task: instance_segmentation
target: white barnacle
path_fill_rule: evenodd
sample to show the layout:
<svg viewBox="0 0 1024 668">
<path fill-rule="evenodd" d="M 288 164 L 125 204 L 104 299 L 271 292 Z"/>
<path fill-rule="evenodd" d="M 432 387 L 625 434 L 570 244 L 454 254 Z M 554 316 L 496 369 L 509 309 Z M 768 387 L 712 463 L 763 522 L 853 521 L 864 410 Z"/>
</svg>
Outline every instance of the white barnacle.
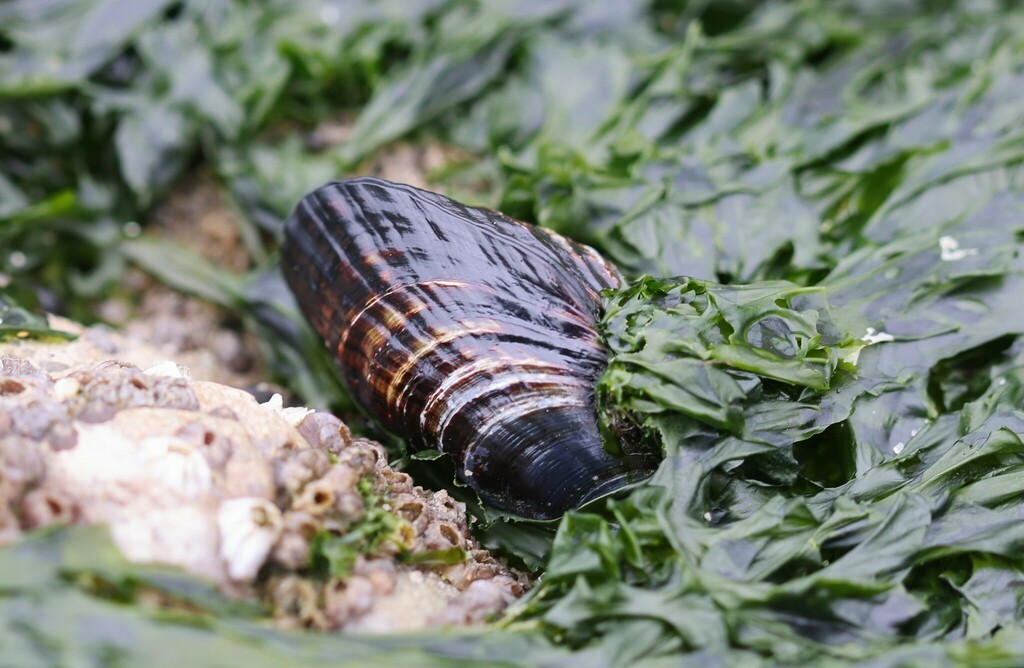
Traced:
<svg viewBox="0 0 1024 668">
<path fill-rule="evenodd" d="M 270 409 L 276 412 L 283 410 L 283 399 L 282 395 L 278 393 L 274 393 L 269 400 L 259 405 Z"/>
<path fill-rule="evenodd" d="M 281 416 L 293 427 L 297 427 L 300 426 L 307 416 L 315 411 L 305 407 L 289 407 L 287 408 L 283 408 L 280 412 Z"/>
<path fill-rule="evenodd" d="M 883 331 L 878 331 L 871 327 L 866 327 L 866 334 L 860 339 L 869 345 L 886 342 L 891 342 L 895 340 L 893 336 Z"/>
<path fill-rule="evenodd" d="M 969 256 L 978 255 L 978 249 L 974 248 L 961 249 L 958 240 L 951 236 L 944 236 L 939 239 L 940 253 L 940 257 L 942 261 L 959 261 Z"/>
<path fill-rule="evenodd" d="M 218 513 L 218 526 L 220 534 L 220 555 L 226 566 L 230 578 L 237 581 L 249 581 L 254 578 L 267 558 L 272 548 L 279 538 L 283 527 L 283 519 L 279 509 L 273 503 L 261 498 L 249 497 L 228 500 L 221 504 Z"/>
<path fill-rule="evenodd" d="M 903 450 L 905 446 L 905 442 L 897 442 L 892 448 L 894 455 L 899 455 Z"/>
<path fill-rule="evenodd" d="M 269 400 L 260 405 L 275 412 L 293 427 L 299 427 L 307 416 L 316 411 L 305 407 L 284 407 L 282 395 L 275 393 Z"/>
<path fill-rule="evenodd" d="M 81 385 L 79 381 L 70 377 L 64 377 L 54 383 L 53 390 L 55 397 L 58 401 L 63 402 L 73 398 L 78 395 L 81 389 Z"/>
<path fill-rule="evenodd" d="M 182 366 L 170 360 L 166 360 L 148 368 L 144 372 L 146 375 L 175 378 L 183 378 L 188 379 L 190 375 L 187 367 Z"/>
<path fill-rule="evenodd" d="M 201 452 L 190 442 L 178 437 L 150 437 L 140 443 L 140 456 L 152 476 L 161 483 L 188 498 L 194 498 L 207 492 L 212 487 L 213 477 L 208 462 Z"/>
</svg>

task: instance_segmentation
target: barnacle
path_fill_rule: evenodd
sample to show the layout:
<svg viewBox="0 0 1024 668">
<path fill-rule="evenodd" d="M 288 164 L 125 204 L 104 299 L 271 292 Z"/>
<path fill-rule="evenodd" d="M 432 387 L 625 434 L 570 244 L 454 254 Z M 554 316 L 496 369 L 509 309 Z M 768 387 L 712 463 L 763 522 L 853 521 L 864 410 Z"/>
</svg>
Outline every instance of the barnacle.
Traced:
<svg viewBox="0 0 1024 668">
<path fill-rule="evenodd" d="M 283 517 L 283 527 L 281 535 L 273 550 L 271 557 L 275 563 L 286 569 L 297 570 L 304 568 L 310 562 L 310 542 L 314 536 L 322 527 L 321 522 L 308 513 L 300 511 L 286 511 Z"/>
<path fill-rule="evenodd" d="M 64 491 L 46 487 L 35 489 L 29 492 L 22 501 L 21 508 L 22 521 L 26 528 L 33 528 L 55 523 L 68 524 L 73 522 L 78 512 L 77 505 L 74 499 Z"/>
<path fill-rule="evenodd" d="M 218 512 L 217 519 L 220 536 L 220 554 L 232 579 L 240 581 L 253 580 L 282 532 L 283 522 L 279 509 L 267 500 L 259 498 L 241 498 L 226 501 L 221 504 Z"/>
<path fill-rule="evenodd" d="M 313 412 L 304 416 L 304 419 L 296 426 L 299 432 L 313 448 L 324 451 L 332 455 L 336 456 L 351 443 L 352 439 L 349 429 L 343 422 L 333 415 L 323 412 Z"/>
<path fill-rule="evenodd" d="M 146 438 L 139 444 L 140 456 L 152 474 L 167 487 L 176 491 L 187 498 L 194 497 L 207 492 L 212 484 L 212 471 L 206 459 L 197 447 L 183 438 L 172 436 Z"/>
</svg>

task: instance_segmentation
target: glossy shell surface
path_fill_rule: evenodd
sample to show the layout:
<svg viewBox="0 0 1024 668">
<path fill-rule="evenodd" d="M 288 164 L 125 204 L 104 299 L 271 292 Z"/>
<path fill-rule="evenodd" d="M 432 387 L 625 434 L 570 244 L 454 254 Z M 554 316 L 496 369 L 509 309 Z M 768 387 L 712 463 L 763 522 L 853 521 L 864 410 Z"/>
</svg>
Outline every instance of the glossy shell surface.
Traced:
<svg viewBox="0 0 1024 668">
<path fill-rule="evenodd" d="M 603 445 L 595 410 L 595 383 L 608 361 L 594 326 L 601 306 L 600 290 L 618 285 L 620 274 L 592 249 L 495 212 L 466 206 L 437 194 L 372 178 L 360 178 L 326 184 L 303 199 L 286 225 L 282 269 L 305 314 L 337 357 L 355 399 L 388 429 L 407 440 L 414 449 L 436 447 L 454 458 L 459 477 L 492 505 L 526 517 L 549 518 L 650 473 L 644 458 L 611 454 Z"/>
</svg>

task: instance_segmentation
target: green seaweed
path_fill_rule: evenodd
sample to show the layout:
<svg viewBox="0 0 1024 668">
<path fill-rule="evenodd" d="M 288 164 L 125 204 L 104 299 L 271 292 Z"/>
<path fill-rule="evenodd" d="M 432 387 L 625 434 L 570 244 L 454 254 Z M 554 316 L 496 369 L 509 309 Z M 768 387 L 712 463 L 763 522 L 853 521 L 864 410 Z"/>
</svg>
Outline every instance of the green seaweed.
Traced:
<svg viewBox="0 0 1024 668">
<path fill-rule="evenodd" d="M 69 579 L 56 539 L 37 538 L 0 552 L 0 658 L 14 665 L 95 662 L 156 665 L 325 664 L 466 665 L 499 659 L 509 665 L 1017 665 L 1023 656 L 1024 396 L 1024 14 L 1013 0 L 748 0 L 671 2 L 492 0 L 189 2 L 102 0 L 14 0 L 0 6 L 0 277 L 20 291 L 0 303 L 18 332 L 46 326 L 33 310 L 37 296 L 86 321 L 129 264 L 232 312 L 257 337 L 271 371 L 312 404 L 356 414 L 323 349 L 274 275 L 273 258 L 283 219 L 302 194 L 330 178 L 353 173 L 395 140 L 456 145 L 470 156 L 433 176 L 454 195 L 554 229 L 597 247 L 630 277 L 607 301 L 601 325 L 611 360 L 597 390 L 605 419 L 628 423 L 666 457 L 654 477 L 552 523 L 527 523 L 492 512 L 455 485 L 444 461 L 412 460 L 418 479 L 452 487 L 480 520 L 480 540 L 543 574 L 533 592 L 498 624 L 479 632 L 369 639 L 282 633 L 213 605 L 200 619 L 172 619 L 136 606 L 120 575 Z M 148 215 L 178 179 L 199 164 L 207 165 L 240 213 L 253 271 L 234 275 L 146 232 Z M 355 118 L 349 138 L 325 147 L 314 128 L 339 118 Z M 83 542 L 75 550 L 86 561 L 107 551 Z M 37 561 L 9 561 L 28 548 Z"/>
</svg>

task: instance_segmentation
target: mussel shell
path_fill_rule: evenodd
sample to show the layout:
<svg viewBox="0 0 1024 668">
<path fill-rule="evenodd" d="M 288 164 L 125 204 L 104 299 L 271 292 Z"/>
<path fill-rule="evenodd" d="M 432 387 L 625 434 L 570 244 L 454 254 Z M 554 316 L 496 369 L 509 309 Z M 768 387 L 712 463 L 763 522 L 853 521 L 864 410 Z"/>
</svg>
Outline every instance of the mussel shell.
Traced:
<svg viewBox="0 0 1024 668">
<path fill-rule="evenodd" d="M 389 430 L 406 439 L 414 449 L 436 447 L 455 458 L 459 477 L 491 504 L 522 516 L 547 519 L 651 472 L 647 456 L 613 454 L 603 444 L 595 409 L 595 385 L 608 360 L 595 328 L 601 305 L 600 290 L 618 285 L 621 275 L 591 248 L 492 211 L 466 206 L 437 194 L 372 178 L 360 178 L 326 184 L 303 199 L 286 225 L 281 261 L 285 277 L 309 320 L 336 355 L 355 399 Z"/>
</svg>

